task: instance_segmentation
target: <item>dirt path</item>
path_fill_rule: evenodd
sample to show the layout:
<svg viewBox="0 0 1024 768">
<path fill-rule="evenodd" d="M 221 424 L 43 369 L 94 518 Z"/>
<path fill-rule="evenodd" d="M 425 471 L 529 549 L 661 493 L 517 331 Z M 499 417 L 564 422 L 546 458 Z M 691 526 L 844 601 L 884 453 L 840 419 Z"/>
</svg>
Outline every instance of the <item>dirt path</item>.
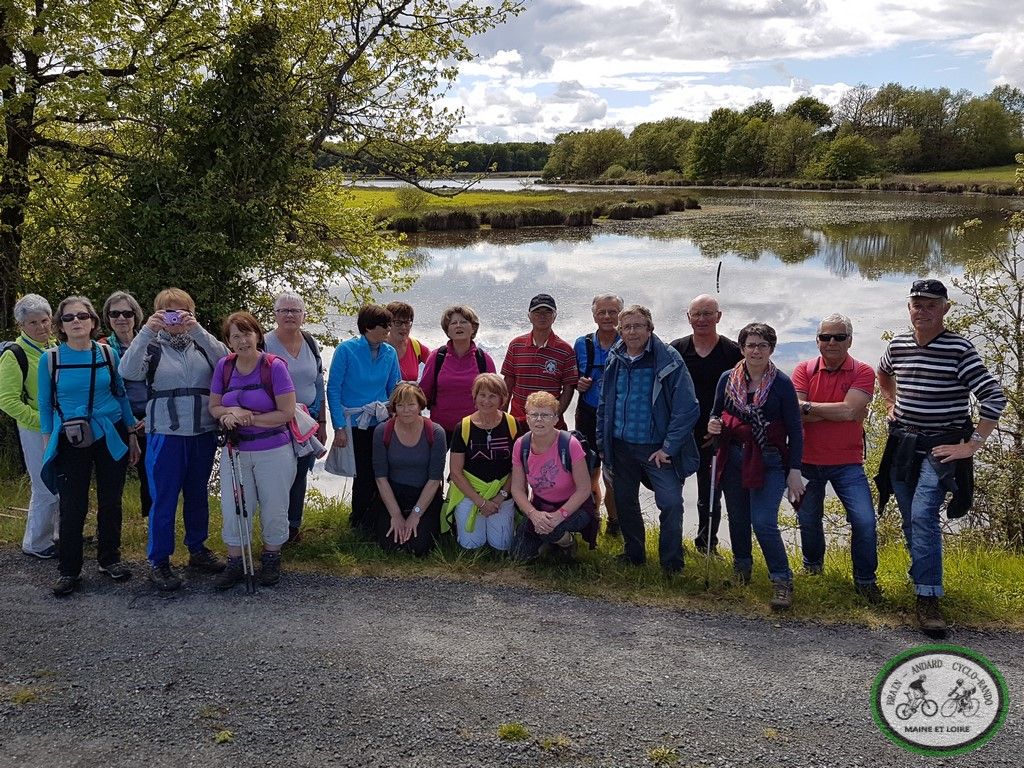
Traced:
<svg viewBox="0 0 1024 768">
<path fill-rule="evenodd" d="M 979 752 L 943 761 L 911 755 L 888 743 L 872 723 L 868 701 L 872 680 L 884 661 L 923 639 L 915 632 L 690 614 L 522 590 L 422 580 L 408 582 L 287 573 L 280 586 L 254 596 L 216 593 L 204 577 L 169 597 L 161 597 L 139 575 L 125 586 L 104 582 L 88 564 L 84 590 L 64 601 L 48 596 L 54 564 L 30 561 L 12 549 L 0 551 L 0 765 L 5 766 L 347 766 L 651 766 L 648 750 L 663 745 L 678 750 L 680 766 L 1018 766 L 1024 743 L 1020 697 L 1024 691 L 1023 637 L 962 631 L 950 640 L 983 653 L 999 666 L 1010 688 L 1011 706 L 1004 731 Z M 521 721 L 531 739 L 515 745 L 497 739 L 498 726 Z M 217 744 L 215 736 L 230 730 L 232 740 Z"/>
</svg>

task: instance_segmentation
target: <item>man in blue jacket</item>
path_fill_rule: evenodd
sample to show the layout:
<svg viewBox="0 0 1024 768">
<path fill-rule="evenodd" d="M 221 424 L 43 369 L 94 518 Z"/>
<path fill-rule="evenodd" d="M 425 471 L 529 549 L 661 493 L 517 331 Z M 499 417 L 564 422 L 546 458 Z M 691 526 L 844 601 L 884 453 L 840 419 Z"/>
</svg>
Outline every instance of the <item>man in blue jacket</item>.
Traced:
<svg viewBox="0 0 1024 768">
<path fill-rule="evenodd" d="M 639 487 L 643 474 L 649 478 L 660 513 L 659 557 L 662 568 L 669 574 L 683 570 L 682 523 L 683 510 L 682 487 L 684 479 L 698 468 L 698 455 L 692 432 L 700 412 L 691 377 L 679 354 L 653 334 L 654 327 L 650 309 L 633 304 L 620 312 L 618 329 L 622 339 L 610 349 L 605 369 L 598 411 L 598 434 L 603 462 L 614 478 L 614 494 L 625 550 L 620 559 L 635 565 L 643 564 L 646 558 L 644 526 L 639 503 Z"/>
</svg>

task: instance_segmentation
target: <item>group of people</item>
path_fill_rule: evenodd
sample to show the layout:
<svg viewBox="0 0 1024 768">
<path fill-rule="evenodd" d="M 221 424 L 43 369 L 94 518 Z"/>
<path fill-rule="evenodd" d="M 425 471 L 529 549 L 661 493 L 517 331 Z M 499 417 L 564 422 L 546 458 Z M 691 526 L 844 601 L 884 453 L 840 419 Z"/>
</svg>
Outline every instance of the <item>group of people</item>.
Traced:
<svg viewBox="0 0 1024 768">
<path fill-rule="evenodd" d="M 689 474 L 697 475 L 697 551 L 715 557 L 724 496 L 736 581 L 749 584 L 753 571 L 752 540 L 757 539 L 773 585 L 772 608 L 791 606 L 793 577 L 777 521 L 784 495 L 797 508 L 805 572 L 822 572 L 826 545 L 823 517 L 826 484 L 831 484 L 850 522 L 854 586 L 867 601 L 878 604 L 875 510 L 865 470 L 864 420 L 875 390 L 875 370 L 850 356 L 854 323 L 840 313 L 821 318 L 816 336 L 819 355 L 785 374 L 771 361 L 778 335 L 764 322 L 744 325 L 735 343 L 717 333 L 722 311 L 712 295 L 694 297 L 686 311 L 692 334 L 666 344 L 656 334 L 651 311 L 608 292 L 592 299 L 595 330 L 570 344 L 554 334 L 557 306 L 553 296 L 538 293 L 526 309 L 531 329 L 510 342 L 500 371 L 475 341 L 481 322 L 471 306 L 453 305 L 440 318 L 448 342 L 434 351 L 411 336 L 414 308 L 403 302 L 363 306 L 356 319 L 359 334 L 337 346 L 326 377 L 318 344 L 303 327 L 305 308 L 301 297 L 285 292 L 274 301 L 275 329 L 268 334 L 248 312 L 235 312 L 223 322 L 220 341 L 200 325 L 189 294 L 173 287 L 158 294 L 148 319 L 132 295 L 119 291 L 106 300 L 101 317 L 85 297 L 67 297 L 53 319 L 44 298 L 25 295 L 14 309 L 21 335 L 0 358 L 0 407 L 16 419 L 33 490 L 22 550 L 38 558 L 60 557 L 59 596 L 76 589 L 82 565 L 82 532 L 91 473 L 98 479 L 97 557 L 100 571 L 118 581 L 131 572 L 120 560 L 121 495 L 127 465 L 140 462 L 140 505 L 149 520 L 149 577 L 160 590 L 175 590 L 182 583 L 170 566 L 177 504 L 181 497 L 190 567 L 216 573 L 217 585 L 228 589 L 243 578 L 238 502 L 259 508 L 263 541 L 259 579 L 266 585 L 279 580 L 281 547 L 301 537 L 303 500 L 316 453 L 300 451 L 292 426 L 298 406 L 318 421 L 320 442 L 327 443 L 326 416 L 330 411 L 334 430 L 328 469 L 352 477 L 351 525 L 361 536 L 423 556 L 449 530 L 467 550 L 487 546 L 517 559 L 573 559 L 578 535 L 596 547 L 601 506 L 606 510 L 605 533 L 623 539 L 622 564 L 641 565 L 647 558 L 639 486 L 651 487 L 659 513 L 658 558 L 668 576 L 684 567 L 682 485 Z M 970 505 L 970 459 L 994 430 L 1006 398 L 969 341 L 943 327 L 950 304 L 943 283 L 919 279 L 908 294 L 911 331 L 892 338 L 877 369 L 878 387 L 890 410 L 890 435 L 878 481 L 881 508 L 893 494 L 901 511 L 922 628 L 933 634 L 944 632 L 940 509 L 949 490 L 949 515 Z M 221 476 L 226 562 L 209 550 L 207 488 L 219 438 L 241 469 Z M 575 431 L 569 432 L 564 417 L 576 395 Z M 976 427 L 969 420 L 972 393 L 982 415 Z"/>
</svg>

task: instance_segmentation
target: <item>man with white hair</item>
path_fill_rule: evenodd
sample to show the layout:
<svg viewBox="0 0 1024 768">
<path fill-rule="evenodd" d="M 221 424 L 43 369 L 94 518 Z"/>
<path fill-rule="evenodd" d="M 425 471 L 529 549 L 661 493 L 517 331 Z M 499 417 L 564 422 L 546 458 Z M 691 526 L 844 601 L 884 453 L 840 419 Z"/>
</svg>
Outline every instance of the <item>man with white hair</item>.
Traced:
<svg viewBox="0 0 1024 768">
<path fill-rule="evenodd" d="M 819 357 L 797 363 L 792 379 L 800 405 L 804 429 L 803 475 L 808 484 L 798 510 L 804 567 L 808 573 L 819 574 L 823 571 L 826 545 L 823 523 L 825 488 L 829 482 L 844 507 L 851 528 L 851 551 L 855 590 L 870 603 L 880 603 L 882 596 L 876 581 L 877 555 L 876 524 L 872 496 L 864 468 L 863 422 L 874 391 L 875 377 L 872 367 L 853 358 L 849 353 L 853 340 L 853 324 L 849 317 L 831 313 L 820 321 L 816 335 Z"/>
</svg>

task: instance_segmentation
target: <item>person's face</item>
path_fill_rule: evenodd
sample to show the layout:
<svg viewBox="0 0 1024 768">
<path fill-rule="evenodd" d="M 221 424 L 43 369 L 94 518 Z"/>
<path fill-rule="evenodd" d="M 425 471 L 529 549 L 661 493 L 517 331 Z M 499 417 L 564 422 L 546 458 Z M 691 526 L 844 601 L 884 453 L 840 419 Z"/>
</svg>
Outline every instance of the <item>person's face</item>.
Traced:
<svg viewBox="0 0 1024 768">
<path fill-rule="evenodd" d="M 551 328 L 557 315 L 556 311 L 546 307 L 543 307 L 532 310 L 528 314 L 531 324 L 534 330 L 539 331 L 545 331 Z"/>
<path fill-rule="evenodd" d="M 556 413 L 549 408 L 533 406 L 527 409 L 527 421 L 531 431 L 540 436 L 543 436 L 554 430 L 557 417 Z"/>
<path fill-rule="evenodd" d="M 704 300 L 691 303 L 687 313 L 688 320 L 695 334 L 700 335 L 714 333 L 721 318 L 721 313 L 716 302 Z"/>
<path fill-rule="evenodd" d="M 413 324 L 413 320 L 404 318 L 401 319 L 395 318 L 392 322 L 389 335 L 389 339 L 397 342 L 401 342 L 408 338 L 411 332 L 411 328 Z"/>
<path fill-rule="evenodd" d="M 478 392 L 474 398 L 474 403 L 477 410 L 483 413 L 492 413 L 500 408 L 503 404 L 501 396 L 497 393 L 483 388 Z"/>
<path fill-rule="evenodd" d="M 949 301 L 939 298 L 913 297 L 909 301 L 908 306 L 911 323 L 915 330 L 926 333 L 937 333 L 943 328 L 943 319 L 950 307 Z"/>
<path fill-rule="evenodd" d="M 299 303 L 293 300 L 287 299 L 282 299 L 275 307 L 274 311 L 276 323 L 280 327 L 290 329 L 297 329 L 301 327 L 305 319 L 305 311 L 303 306 Z"/>
<path fill-rule="evenodd" d="M 396 417 L 405 422 L 412 421 L 420 415 L 420 408 L 419 404 L 415 398 L 409 397 L 395 404 Z"/>
<path fill-rule="evenodd" d="M 614 299 L 602 299 L 593 306 L 592 311 L 594 320 L 600 331 L 610 333 L 615 331 L 618 321 L 618 315 L 620 308 L 618 301 Z"/>
<path fill-rule="evenodd" d="M 108 313 L 107 318 L 109 326 L 119 337 L 129 336 L 134 332 L 135 318 L 133 310 L 126 300 L 121 300 L 112 304 L 108 309 Z"/>
<path fill-rule="evenodd" d="M 833 322 L 829 323 L 822 323 L 819 327 L 817 337 L 817 346 L 822 357 L 829 366 L 837 365 L 845 359 L 852 344 L 852 335 L 847 333 L 846 326 L 842 323 Z M 835 336 L 846 337 L 841 341 Z"/>
<path fill-rule="evenodd" d="M 21 326 L 22 331 L 32 340 L 39 343 L 44 344 L 49 341 L 52 331 L 52 316 L 48 313 L 41 312 L 30 315 Z"/>
<path fill-rule="evenodd" d="M 746 338 L 742 351 L 743 356 L 748 365 L 758 369 L 764 367 L 770 359 L 773 350 L 771 344 L 761 336 L 754 334 L 750 334 Z"/>
<path fill-rule="evenodd" d="M 88 308 L 80 302 L 71 302 L 64 307 L 60 321 L 63 329 L 69 340 L 81 341 L 90 339 L 96 322 L 90 315 Z M 70 320 L 64 320 L 70 316 Z"/>
<path fill-rule="evenodd" d="M 234 353 L 241 354 L 258 353 L 258 344 L 259 336 L 255 331 L 251 331 L 240 328 L 236 325 L 232 324 L 229 329 L 228 344 Z"/>
<path fill-rule="evenodd" d="M 637 314 L 629 314 L 621 317 L 619 321 L 619 331 L 627 347 L 635 350 L 645 347 L 651 336 L 651 330 L 647 320 L 643 315 Z"/>
<path fill-rule="evenodd" d="M 379 344 L 386 340 L 391 327 L 389 324 L 372 327 L 366 331 L 365 335 L 369 343 L 375 345 Z"/>
<path fill-rule="evenodd" d="M 471 321 L 459 313 L 453 313 L 450 318 L 448 324 L 447 335 L 452 341 L 461 340 L 471 340 L 473 331 Z"/>
</svg>

